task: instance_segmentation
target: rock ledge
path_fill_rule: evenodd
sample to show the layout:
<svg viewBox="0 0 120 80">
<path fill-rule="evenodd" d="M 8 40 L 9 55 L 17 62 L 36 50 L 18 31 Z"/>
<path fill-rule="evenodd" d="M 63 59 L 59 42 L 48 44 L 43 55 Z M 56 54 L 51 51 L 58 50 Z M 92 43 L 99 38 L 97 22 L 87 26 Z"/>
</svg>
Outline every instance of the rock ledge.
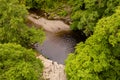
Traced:
<svg viewBox="0 0 120 80">
<path fill-rule="evenodd" d="M 45 58 L 41 55 L 37 57 L 37 58 L 41 59 L 44 65 L 44 67 L 43 76 L 45 80 L 67 80 L 66 77 L 66 75 L 64 71 L 64 65 L 60 64 L 59 64 L 56 62 L 54 62 Z"/>
</svg>

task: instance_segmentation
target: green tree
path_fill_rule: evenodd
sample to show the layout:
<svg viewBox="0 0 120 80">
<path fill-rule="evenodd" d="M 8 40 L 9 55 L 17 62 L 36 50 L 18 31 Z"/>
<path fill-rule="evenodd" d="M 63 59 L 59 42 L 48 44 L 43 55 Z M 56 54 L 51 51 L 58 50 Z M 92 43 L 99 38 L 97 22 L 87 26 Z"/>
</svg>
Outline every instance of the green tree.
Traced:
<svg viewBox="0 0 120 80">
<path fill-rule="evenodd" d="M 31 50 L 26 49 L 20 46 L 20 45 L 8 43 L 9 44 L 0 44 L 0 80 L 38 80 L 38 79 L 42 80 L 42 77 L 43 65 L 41 61 L 42 60 L 37 59 L 35 55 L 35 54 L 36 53 Z"/>
<path fill-rule="evenodd" d="M 77 45 L 74 53 L 70 54 L 66 61 L 66 65 L 65 70 L 67 74 L 68 80 L 120 80 L 120 45 L 120 7 L 119 7 L 114 14 L 108 17 L 105 17 L 99 20 L 95 28 L 93 35 L 87 39 L 85 43 L 82 42 Z"/>
<path fill-rule="evenodd" d="M 25 5 L 30 8 L 39 9 L 39 11 L 44 4 L 45 2 L 45 0 L 26 0 L 26 1 Z"/>
<path fill-rule="evenodd" d="M 58 7 L 54 5 L 57 3 L 59 3 L 56 5 L 60 5 L 58 4 L 62 2 L 66 0 L 26 0 L 26 7 L 27 6 L 30 8 L 39 9 L 37 10 L 44 9 L 45 11 L 45 8 L 50 8 L 48 9 L 55 7 L 53 8 Z M 21 1 L 20 0 L 20 2 L 21 2 Z M 25 0 L 24 0 L 24 1 L 25 1 Z"/>
<path fill-rule="evenodd" d="M 85 32 L 87 36 L 88 35 L 92 34 L 93 30 L 94 32 L 94 27 L 100 18 L 101 19 L 103 17 L 112 15 L 113 14 L 115 9 L 116 9 L 116 6 L 120 5 L 120 0 L 79 0 L 73 1 L 75 0 L 69 0 L 69 4 L 72 5 L 72 11 L 71 18 L 73 21 L 72 26 L 71 24 L 71 29 L 75 30 L 74 29 L 84 30 L 84 34 Z"/>
<path fill-rule="evenodd" d="M 20 44 L 25 47 L 30 47 L 31 43 L 40 42 L 42 42 L 44 39 L 44 32 L 42 30 L 38 30 L 34 28 L 28 28 L 30 27 L 26 26 L 25 21 L 25 17 L 26 19 L 28 12 L 27 14 L 27 10 L 24 4 L 20 4 L 18 0 L 0 0 L 0 43 L 16 42 L 16 43 Z"/>
</svg>

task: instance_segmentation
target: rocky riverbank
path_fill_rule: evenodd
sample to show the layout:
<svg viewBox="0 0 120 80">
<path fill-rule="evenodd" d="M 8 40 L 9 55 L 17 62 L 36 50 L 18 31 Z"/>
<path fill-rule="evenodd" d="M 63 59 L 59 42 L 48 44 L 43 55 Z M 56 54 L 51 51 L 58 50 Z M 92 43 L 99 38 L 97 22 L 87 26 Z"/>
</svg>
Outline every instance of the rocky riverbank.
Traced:
<svg viewBox="0 0 120 80">
<path fill-rule="evenodd" d="M 44 65 L 44 67 L 43 76 L 45 80 L 67 80 L 66 77 L 66 75 L 64 71 L 64 65 L 60 64 L 59 64 L 56 62 L 54 62 L 45 58 L 41 55 L 40 54 L 37 58 L 41 59 Z"/>
<path fill-rule="evenodd" d="M 33 23 L 33 25 L 34 25 L 38 28 L 42 27 L 43 29 L 49 32 L 58 33 L 56 32 L 66 31 L 70 31 L 70 29 L 69 25 L 65 24 L 63 21 L 59 20 L 48 20 L 44 18 L 34 14 L 29 14 L 27 18 L 29 22 Z"/>
<path fill-rule="evenodd" d="M 27 18 L 30 24 L 31 25 L 35 26 L 37 28 L 42 28 L 46 31 L 55 34 L 53 33 L 57 33 L 63 31 L 70 31 L 70 29 L 69 25 L 65 24 L 63 21 L 59 20 L 48 20 L 35 14 L 29 14 Z M 66 75 L 64 69 L 64 65 L 62 64 L 58 64 L 58 63 L 51 60 L 45 58 L 45 57 L 41 55 L 40 54 L 37 58 L 41 59 L 44 65 L 44 67 L 43 76 L 45 80 L 67 80 L 66 77 Z"/>
</svg>

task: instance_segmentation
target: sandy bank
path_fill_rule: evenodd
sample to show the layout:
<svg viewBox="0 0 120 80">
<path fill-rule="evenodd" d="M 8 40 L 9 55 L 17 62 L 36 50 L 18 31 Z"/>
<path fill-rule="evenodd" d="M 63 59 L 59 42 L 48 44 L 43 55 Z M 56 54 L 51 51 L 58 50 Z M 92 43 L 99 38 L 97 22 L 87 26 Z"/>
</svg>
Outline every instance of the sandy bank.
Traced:
<svg viewBox="0 0 120 80">
<path fill-rule="evenodd" d="M 59 20 L 48 20 L 42 17 L 40 17 L 34 14 L 29 14 L 31 15 L 27 15 L 29 16 L 27 17 L 30 22 L 31 20 L 32 24 L 33 22 L 35 26 L 39 28 L 40 27 L 42 27 L 44 30 L 55 33 L 63 31 L 70 31 L 70 29 L 69 25 L 65 24 L 63 21 Z"/>
</svg>

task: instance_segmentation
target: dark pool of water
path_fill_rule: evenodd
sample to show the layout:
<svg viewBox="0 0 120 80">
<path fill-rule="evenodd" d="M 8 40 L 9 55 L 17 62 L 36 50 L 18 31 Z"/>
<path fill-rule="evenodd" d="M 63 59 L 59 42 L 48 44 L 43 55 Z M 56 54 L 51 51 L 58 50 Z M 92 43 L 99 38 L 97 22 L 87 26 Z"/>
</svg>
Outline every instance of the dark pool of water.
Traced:
<svg viewBox="0 0 120 80">
<path fill-rule="evenodd" d="M 66 32 L 62 32 L 57 34 L 48 32 L 46 32 L 46 39 L 43 44 L 39 45 L 40 44 L 35 44 L 35 47 L 37 50 L 38 51 L 43 54 L 43 55 L 51 60 L 55 61 L 61 64 L 64 64 L 65 59 L 67 58 L 68 54 L 74 51 L 74 48 L 77 43 L 78 41 L 79 43 L 78 39 L 81 40 L 80 37 L 82 37 L 78 35 L 80 35 L 80 33 Z"/>
<path fill-rule="evenodd" d="M 85 34 L 82 33 L 82 31 L 76 31 L 62 32 L 55 34 L 57 33 L 53 33 L 45 31 L 46 35 L 46 39 L 43 44 L 39 45 L 41 44 L 36 43 L 34 46 L 34 47 L 38 52 L 43 54 L 46 58 L 50 58 L 49 59 L 57 62 L 61 64 L 64 64 L 65 59 L 67 58 L 68 54 L 74 52 L 74 48 L 77 43 L 81 41 L 85 41 L 86 37 Z M 25 23 L 29 26 L 33 26 L 33 25 L 37 27 L 33 22 L 29 21 Z M 31 13 L 35 13 L 34 12 L 38 14 L 44 14 L 44 12 L 40 11 L 32 10 L 33 12 Z M 46 16 L 43 15 L 39 15 L 44 17 Z"/>
</svg>

